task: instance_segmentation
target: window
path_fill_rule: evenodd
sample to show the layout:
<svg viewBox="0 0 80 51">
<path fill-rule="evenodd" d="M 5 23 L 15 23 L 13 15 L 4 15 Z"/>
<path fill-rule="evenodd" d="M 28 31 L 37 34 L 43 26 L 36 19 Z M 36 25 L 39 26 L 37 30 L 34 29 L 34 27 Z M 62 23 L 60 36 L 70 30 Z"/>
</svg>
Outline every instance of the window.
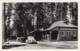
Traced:
<svg viewBox="0 0 80 51">
<path fill-rule="evenodd" d="M 73 31 L 72 34 L 73 37 L 76 37 L 76 31 Z"/>
<path fill-rule="evenodd" d="M 66 34 L 68 34 L 68 31 L 66 31 Z"/>
<path fill-rule="evenodd" d="M 64 31 L 61 31 L 61 36 L 65 36 L 65 35 Z"/>
</svg>

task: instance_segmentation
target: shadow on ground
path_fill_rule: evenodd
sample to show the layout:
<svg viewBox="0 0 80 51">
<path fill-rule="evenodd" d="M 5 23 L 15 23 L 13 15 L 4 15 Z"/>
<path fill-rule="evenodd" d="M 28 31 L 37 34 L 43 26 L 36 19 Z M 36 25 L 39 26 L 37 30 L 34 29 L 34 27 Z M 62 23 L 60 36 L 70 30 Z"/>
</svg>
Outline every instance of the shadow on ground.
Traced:
<svg viewBox="0 0 80 51">
<path fill-rule="evenodd" d="M 8 49 L 16 47 L 24 46 L 26 45 L 2 45 L 2 49 Z"/>
</svg>

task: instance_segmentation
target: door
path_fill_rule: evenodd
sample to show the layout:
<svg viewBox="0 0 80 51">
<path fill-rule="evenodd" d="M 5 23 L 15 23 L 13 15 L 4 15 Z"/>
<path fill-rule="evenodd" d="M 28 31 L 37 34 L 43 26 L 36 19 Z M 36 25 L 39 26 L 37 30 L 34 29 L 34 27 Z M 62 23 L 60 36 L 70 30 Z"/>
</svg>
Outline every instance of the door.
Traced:
<svg viewBox="0 0 80 51">
<path fill-rule="evenodd" d="M 53 31 L 51 35 L 51 39 L 53 40 L 57 40 L 58 32 L 59 31 Z"/>
</svg>

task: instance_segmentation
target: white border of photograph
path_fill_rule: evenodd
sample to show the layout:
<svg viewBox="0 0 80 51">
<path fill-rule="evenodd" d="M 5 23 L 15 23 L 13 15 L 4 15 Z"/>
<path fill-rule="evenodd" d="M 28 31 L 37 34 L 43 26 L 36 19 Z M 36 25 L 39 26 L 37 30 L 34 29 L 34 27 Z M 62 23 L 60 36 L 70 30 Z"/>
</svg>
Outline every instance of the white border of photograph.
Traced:
<svg viewBox="0 0 80 51">
<path fill-rule="evenodd" d="M 79 24 L 80 20 L 80 0 L 0 0 L 0 51 L 80 51 L 80 37 L 79 39 L 80 35 L 79 33 L 80 31 L 80 22 Z M 26 2 L 24 3 L 29 2 L 78 2 L 78 49 L 11 49 L 5 50 L 7 49 L 2 49 L 2 8 L 3 10 L 2 6 L 3 8 L 2 3 L 4 3 L 5 2 L 10 2 L 14 3 L 19 2 Z"/>
</svg>

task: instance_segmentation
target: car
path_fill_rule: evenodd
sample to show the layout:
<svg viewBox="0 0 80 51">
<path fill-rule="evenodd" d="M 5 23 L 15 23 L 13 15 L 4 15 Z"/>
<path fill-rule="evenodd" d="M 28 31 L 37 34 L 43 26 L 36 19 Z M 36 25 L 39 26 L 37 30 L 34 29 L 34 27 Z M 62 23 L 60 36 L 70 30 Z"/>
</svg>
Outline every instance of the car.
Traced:
<svg viewBox="0 0 80 51">
<path fill-rule="evenodd" d="M 28 39 L 26 41 L 27 43 L 32 44 L 37 44 L 37 42 L 33 36 L 28 36 Z"/>
</svg>

